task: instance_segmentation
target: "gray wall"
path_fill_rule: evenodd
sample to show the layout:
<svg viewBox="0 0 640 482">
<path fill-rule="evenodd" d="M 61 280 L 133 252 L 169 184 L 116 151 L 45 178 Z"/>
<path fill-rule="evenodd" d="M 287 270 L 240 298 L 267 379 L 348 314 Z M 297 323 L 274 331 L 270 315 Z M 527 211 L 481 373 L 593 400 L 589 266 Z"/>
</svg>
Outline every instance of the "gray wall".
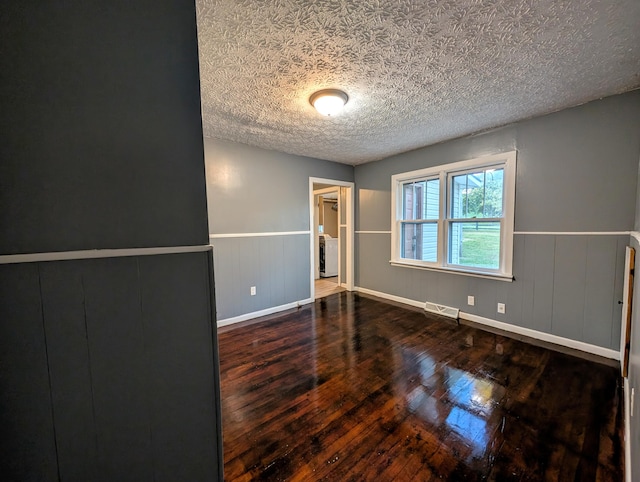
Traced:
<svg viewBox="0 0 640 482">
<path fill-rule="evenodd" d="M 215 234 L 231 234 L 309 231 L 309 177 L 315 177 L 346 181 L 353 181 L 353 166 L 292 155 L 214 139 L 205 139 L 205 154 L 210 233 Z M 298 235 L 213 238 L 216 273 L 215 272 L 218 320 L 230 318 L 310 298 L 309 234 Z M 250 296 L 250 286 L 257 286 L 257 296 Z"/>
<path fill-rule="evenodd" d="M 8 0 L 0 5 L 0 255 L 116 248 L 205 245 L 208 239 L 195 12 L 193 0 L 136 0 L 128 2 L 29 2 Z M 5 480 L 213 480 L 222 476 L 218 380 L 211 255 L 200 253 L 0 265 L 0 472 Z"/>
<path fill-rule="evenodd" d="M 389 231 L 391 223 L 391 175 L 403 172 L 515 149 L 518 151 L 515 226 L 516 231 L 573 232 L 631 231 L 634 225 L 640 144 L 640 91 L 613 97 L 542 117 L 525 121 L 483 134 L 447 142 L 355 168 L 357 214 L 356 231 Z M 457 307 L 466 312 L 611 349 L 618 349 L 621 309 L 617 302 L 622 296 L 622 264 L 628 236 L 608 236 L 516 235 L 514 241 L 514 282 L 510 283 L 436 272 L 390 266 L 390 234 L 360 234 L 356 235 L 356 282 L 358 286 L 421 301 L 428 300 Z M 503 316 L 496 312 L 496 302 L 506 302 L 506 312 Z M 467 294 L 476 296 L 476 307 L 469 307 L 466 303 Z"/>
</svg>

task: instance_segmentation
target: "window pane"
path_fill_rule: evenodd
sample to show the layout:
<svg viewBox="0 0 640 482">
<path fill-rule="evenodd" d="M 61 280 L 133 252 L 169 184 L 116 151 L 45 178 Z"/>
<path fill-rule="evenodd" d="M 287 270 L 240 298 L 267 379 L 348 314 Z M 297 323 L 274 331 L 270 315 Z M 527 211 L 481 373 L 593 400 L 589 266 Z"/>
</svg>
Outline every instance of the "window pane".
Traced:
<svg viewBox="0 0 640 482">
<path fill-rule="evenodd" d="M 420 220 L 424 219 L 431 220 L 437 220 L 439 215 L 439 179 L 432 179 L 408 183 L 403 184 L 403 212 L 402 219 L 407 220 Z"/>
<path fill-rule="evenodd" d="M 437 246 L 438 228 L 437 223 L 402 223 L 401 230 L 401 257 L 407 259 L 411 259 L 435 262 L 437 261 Z"/>
<path fill-rule="evenodd" d="M 474 172 L 452 176 L 451 205 L 451 218 L 502 218 L 503 204 L 504 168 L 498 169 L 485 169 Z"/>
<path fill-rule="evenodd" d="M 486 222 L 478 221 L 476 222 L 454 222 L 450 223 L 449 237 L 449 250 L 448 263 L 457 265 L 471 267 L 493 269 L 499 269 L 500 265 L 500 222 Z"/>
</svg>

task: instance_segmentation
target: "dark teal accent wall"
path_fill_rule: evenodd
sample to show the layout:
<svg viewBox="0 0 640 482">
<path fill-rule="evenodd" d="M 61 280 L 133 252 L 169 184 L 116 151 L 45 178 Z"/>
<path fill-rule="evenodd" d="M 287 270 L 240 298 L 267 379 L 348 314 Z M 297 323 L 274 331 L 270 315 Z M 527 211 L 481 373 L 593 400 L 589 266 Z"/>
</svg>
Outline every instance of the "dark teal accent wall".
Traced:
<svg viewBox="0 0 640 482">
<path fill-rule="evenodd" d="M 7 0 L 0 7 L 0 255 L 122 248 L 200 246 L 208 244 L 208 237 L 195 8 L 193 0 L 140 0 L 104 2 Z M 3 480 L 148 480 L 217 480 L 223 477 L 212 255 L 206 251 L 191 253 L 0 265 L 0 470 Z"/>
</svg>

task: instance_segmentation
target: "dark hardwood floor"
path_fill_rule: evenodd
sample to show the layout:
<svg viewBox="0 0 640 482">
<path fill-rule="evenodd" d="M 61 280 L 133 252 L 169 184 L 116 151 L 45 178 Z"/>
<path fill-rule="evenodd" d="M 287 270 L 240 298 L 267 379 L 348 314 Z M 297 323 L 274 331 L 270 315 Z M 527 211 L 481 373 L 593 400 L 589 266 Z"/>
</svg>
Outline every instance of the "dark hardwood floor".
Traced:
<svg viewBox="0 0 640 482">
<path fill-rule="evenodd" d="M 622 481 L 621 394 L 617 369 L 538 347 L 408 308 L 404 308 L 346 291 L 320 300 L 299 310 L 221 329 L 219 339 L 221 366 L 225 480 L 430 481 L 495 480 Z"/>
</svg>

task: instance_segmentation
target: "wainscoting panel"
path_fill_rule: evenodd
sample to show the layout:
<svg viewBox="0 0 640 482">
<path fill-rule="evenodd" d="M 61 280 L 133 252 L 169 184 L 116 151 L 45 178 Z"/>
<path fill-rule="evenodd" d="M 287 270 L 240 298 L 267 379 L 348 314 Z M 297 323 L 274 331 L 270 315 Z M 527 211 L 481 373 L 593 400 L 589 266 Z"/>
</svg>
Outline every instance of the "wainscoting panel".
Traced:
<svg viewBox="0 0 640 482">
<path fill-rule="evenodd" d="M 217 319 L 222 320 L 310 298 L 309 234 L 289 234 L 279 236 L 231 237 L 213 238 L 216 283 Z M 252 286 L 256 286 L 256 295 L 252 296 L 249 291 Z"/>
<path fill-rule="evenodd" d="M 584 341 L 591 344 L 602 346 L 611 346 L 611 328 L 599 321 L 611 318 L 616 301 L 615 285 L 616 271 L 617 241 L 616 237 L 607 237 L 595 236 L 588 238 L 586 262 L 585 293 L 583 327 Z M 619 271 L 620 277 L 623 271 Z"/>
<path fill-rule="evenodd" d="M 553 303 L 552 334 L 572 339 L 584 341 L 583 330 L 583 320 L 585 313 L 585 292 L 587 285 L 586 273 L 587 261 L 587 250 L 588 238 L 573 236 L 557 236 L 555 246 L 553 280 Z"/>
<path fill-rule="evenodd" d="M 26 480 L 49 481 L 57 480 L 58 476 L 51 396 L 49 386 L 45 336 L 42 318 L 42 309 L 37 265 L 0 265 L 0 422 L 2 429 L 0 440 L 0 464 L 4 480 Z"/>
<path fill-rule="evenodd" d="M 217 359 L 216 327 L 202 322 L 203 314 L 210 313 L 210 281 L 205 252 L 201 256 L 183 255 L 139 258 L 141 312 L 145 349 L 145 383 L 148 395 L 147 404 L 149 423 L 153 430 L 152 445 L 155 480 L 171 481 L 182 480 L 215 480 L 217 468 L 208 461 L 215 460 L 219 448 L 215 430 L 216 412 L 212 405 L 212 396 L 219 393 L 217 386 L 218 375 L 211 361 Z M 170 456 L 175 453 L 181 454 L 181 458 Z M 172 353 L 169 358 L 163 353 Z"/>
<path fill-rule="evenodd" d="M 55 263 L 39 263 L 41 292 L 48 351 L 49 368 L 51 380 L 51 390 L 55 412 L 58 459 L 61 473 L 68 474 L 69 480 L 97 480 L 99 473 L 98 452 L 92 390 L 90 350 L 88 345 L 83 261 L 67 261 Z"/>
<path fill-rule="evenodd" d="M 463 275 L 394 266 L 390 265 L 390 234 L 360 232 L 356 236 L 356 249 L 357 283 L 359 287 L 413 300 L 430 301 L 458 308 L 471 314 L 605 348 L 617 350 L 619 346 L 621 309 L 618 303 L 622 295 L 622 265 L 624 258 L 624 247 L 629 241 L 629 236 L 622 234 L 518 234 L 514 236 L 513 282 L 476 278 Z M 497 302 L 506 304 L 505 314 L 497 313 Z M 475 296 L 475 306 L 467 306 L 467 295 Z"/>
<path fill-rule="evenodd" d="M 523 306 L 523 317 L 529 321 L 524 326 L 551 334 L 553 307 L 555 240 L 555 236 L 542 235 L 540 236 L 516 236 L 525 238 L 525 261 L 522 276 L 518 276 L 517 281 L 522 280 L 526 289 L 524 298 L 532 304 Z M 531 312 L 527 309 L 531 306 Z"/>
<path fill-rule="evenodd" d="M 13 368 L 0 372 L 0 415 L 3 428 L 0 450 L 0 465 L 7 480 L 137 480 L 141 481 L 214 480 L 221 474 L 218 418 L 216 333 L 212 324 L 210 252 L 0 265 L 0 366 Z"/>
</svg>

